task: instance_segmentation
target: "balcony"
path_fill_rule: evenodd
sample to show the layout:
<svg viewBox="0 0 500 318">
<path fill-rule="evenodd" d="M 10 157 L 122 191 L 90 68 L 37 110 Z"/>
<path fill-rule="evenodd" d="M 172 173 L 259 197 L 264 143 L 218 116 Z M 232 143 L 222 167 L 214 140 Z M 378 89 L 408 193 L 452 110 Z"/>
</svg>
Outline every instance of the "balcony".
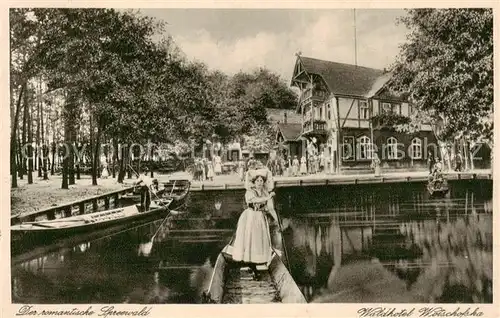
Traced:
<svg viewBox="0 0 500 318">
<path fill-rule="evenodd" d="M 303 126 L 302 135 L 307 136 L 315 136 L 326 135 L 328 134 L 327 129 L 327 124 L 325 120 L 309 120 L 303 122 Z"/>
<path fill-rule="evenodd" d="M 390 112 L 386 113 L 379 114 L 374 116 L 370 119 L 372 123 L 374 129 L 382 129 L 386 128 L 389 129 L 393 129 L 398 126 L 405 125 L 409 125 L 411 122 L 410 118 L 406 116 Z"/>
<path fill-rule="evenodd" d="M 312 101 L 323 102 L 328 96 L 327 92 L 319 90 L 307 89 L 302 94 L 300 98 L 299 103 L 301 107 L 305 104 L 309 103 Z"/>
</svg>

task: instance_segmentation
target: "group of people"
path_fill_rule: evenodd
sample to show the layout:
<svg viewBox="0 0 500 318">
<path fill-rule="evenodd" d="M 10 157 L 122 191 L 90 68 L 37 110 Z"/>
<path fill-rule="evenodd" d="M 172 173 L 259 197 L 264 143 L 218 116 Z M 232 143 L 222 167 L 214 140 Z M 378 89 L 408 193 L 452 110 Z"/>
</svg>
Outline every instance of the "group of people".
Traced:
<svg viewBox="0 0 500 318">
<path fill-rule="evenodd" d="M 243 211 L 239 218 L 235 234 L 229 245 L 224 248 L 223 253 L 230 255 L 234 261 L 244 263 L 253 271 L 254 279 L 258 280 L 261 276 L 259 269 L 259 265 L 267 266 L 271 261 L 273 254 L 273 248 L 270 230 L 270 221 L 276 223 L 278 222 L 277 214 L 274 208 L 273 199 L 275 193 L 272 191 L 274 186 L 271 171 L 258 161 L 254 161 L 245 174 L 245 200 L 247 208 Z"/>
<path fill-rule="evenodd" d="M 298 176 L 322 173 L 330 167 L 330 159 L 321 154 L 321 155 L 302 156 L 299 158 L 296 154 L 291 158 L 279 157 L 268 160 L 267 166 L 273 173 L 273 175 L 288 176 Z"/>
<path fill-rule="evenodd" d="M 291 164 L 291 170 L 290 172 L 291 176 L 295 176 L 320 173 L 324 171 L 326 164 L 327 160 L 325 158 L 323 154 L 321 155 L 313 155 L 306 159 L 306 155 L 301 157 L 300 162 L 296 154 L 294 157 Z"/>
<path fill-rule="evenodd" d="M 428 153 L 427 160 L 430 174 L 434 174 L 433 173 L 435 169 L 438 165 L 442 171 L 443 167 L 445 161 L 440 158 L 436 156 L 431 152 L 429 151 Z M 463 171 L 463 158 L 461 153 L 457 151 L 457 154 L 451 158 L 450 162 L 453 162 L 454 166 L 453 169 L 458 172 Z M 449 156 L 445 156 L 444 160 L 445 159 L 449 158 Z"/>
<path fill-rule="evenodd" d="M 213 161 L 211 161 L 206 158 L 201 159 L 196 157 L 194 164 L 194 180 L 201 181 L 209 180 L 213 181 L 214 176 L 222 174 L 222 162 L 220 156 L 216 155 L 213 157 Z"/>
</svg>

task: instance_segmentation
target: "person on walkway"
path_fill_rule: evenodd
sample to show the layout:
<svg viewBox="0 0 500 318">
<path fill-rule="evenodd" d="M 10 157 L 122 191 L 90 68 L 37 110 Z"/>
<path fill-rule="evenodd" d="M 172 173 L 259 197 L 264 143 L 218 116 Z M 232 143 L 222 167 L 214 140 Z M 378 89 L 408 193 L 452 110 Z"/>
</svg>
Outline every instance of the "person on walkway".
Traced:
<svg viewBox="0 0 500 318">
<path fill-rule="evenodd" d="M 151 201 L 151 194 L 153 182 L 153 179 L 148 176 L 148 168 L 144 168 L 144 174 L 138 176 L 138 180 L 135 185 L 142 187 L 140 188 L 141 192 L 141 209 L 144 211 L 150 210 L 149 209 Z"/>
<path fill-rule="evenodd" d="M 321 173 L 325 172 L 326 163 L 325 162 L 325 151 L 323 150 L 320 155 L 319 160 L 319 170 Z"/>
<path fill-rule="evenodd" d="M 455 171 L 459 172 L 462 171 L 462 156 L 460 152 L 458 152 L 455 157 Z"/>
<path fill-rule="evenodd" d="M 301 159 L 300 170 L 300 174 L 302 175 L 306 175 L 307 173 L 307 160 L 305 156 L 302 156 Z"/>
<path fill-rule="evenodd" d="M 213 162 L 211 161 L 207 161 L 206 165 L 207 173 L 207 180 L 213 181 L 214 175 L 214 171 Z"/>
<path fill-rule="evenodd" d="M 238 173 L 240 180 L 240 181 L 244 181 L 246 171 L 245 166 L 245 162 L 243 160 L 239 160 L 241 161 L 238 161 Z"/>
<path fill-rule="evenodd" d="M 379 158 L 378 153 L 375 152 L 373 157 L 371 166 L 374 171 L 375 176 L 380 176 L 381 170 L 380 166 L 381 162 Z"/>
<path fill-rule="evenodd" d="M 109 175 L 107 163 L 104 163 L 103 166 L 103 168 L 101 176 L 102 179 L 107 179 Z"/>
<path fill-rule="evenodd" d="M 433 154 L 430 150 L 428 153 L 427 159 L 429 170 L 429 174 L 433 174 L 435 163 L 435 159 Z"/>
<path fill-rule="evenodd" d="M 295 154 L 292 164 L 292 175 L 294 176 L 298 176 L 299 172 L 299 161 L 296 155 Z"/>
<path fill-rule="evenodd" d="M 210 180 L 210 178 L 208 174 L 209 174 L 209 166 L 210 162 L 208 158 L 204 158 L 203 160 L 204 168 L 204 180 Z"/>
<path fill-rule="evenodd" d="M 194 179 L 201 182 L 202 180 L 203 182 L 203 165 L 201 164 L 201 160 L 197 158 L 195 158 L 194 163 Z"/>
<path fill-rule="evenodd" d="M 261 169 L 257 170 L 251 170 L 247 172 L 248 187 L 245 196 L 247 207 L 243 212 L 239 218 L 235 235 L 232 241 L 223 251 L 232 256 L 234 261 L 247 263 L 254 273 L 254 278 L 259 279 L 260 275 L 257 269 L 257 265 L 267 265 L 271 262 L 272 256 L 272 247 L 269 226 L 266 215 L 271 212 L 268 210 L 269 202 L 275 196 L 274 192 L 268 192 L 267 187 L 266 169 Z M 272 215 L 273 219 L 276 216 Z"/>
<path fill-rule="evenodd" d="M 219 155 L 215 155 L 214 158 L 214 169 L 215 175 L 220 175 L 222 172 L 222 166 L 221 157 Z"/>
</svg>

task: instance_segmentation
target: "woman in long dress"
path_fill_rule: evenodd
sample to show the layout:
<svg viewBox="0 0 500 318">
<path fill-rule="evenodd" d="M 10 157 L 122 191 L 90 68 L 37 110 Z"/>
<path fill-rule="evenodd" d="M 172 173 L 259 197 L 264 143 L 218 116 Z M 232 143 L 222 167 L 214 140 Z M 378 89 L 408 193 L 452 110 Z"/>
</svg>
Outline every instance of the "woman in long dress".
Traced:
<svg viewBox="0 0 500 318">
<path fill-rule="evenodd" d="M 274 192 L 268 192 L 265 185 L 267 180 L 265 170 L 254 170 L 247 173 L 250 185 L 245 194 L 245 198 L 248 208 L 244 210 L 239 219 L 235 236 L 230 244 L 226 247 L 224 251 L 231 256 L 234 261 L 247 263 L 254 273 L 254 278 L 259 279 L 260 275 L 257 269 L 257 265 L 267 265 L 271 262 L 272 256 L 272 247 L 269 224 L 265 215 L 269 213 L 275 219 L 274 211 L 269 210 L 270 205 L 269 202 L 274 195 Z"/>
<path fill-rule="evenodd" d="M 298 176 L 299 170 L 299 161 L 297 157 L 298 156 L 294 156 L 294 158 L 292 164 L 292 175 L 294 176 Z"/>
<path fill-rule="evenodd" d="M 216 155 L 214 157 L 214 169 L 215 175 L 220 175 L 222 173 L 221 158 L 220 156 Z"/>
<path fill-rule="evenodd" d="M 103 168 L 101 176 L 102 179 L 107 179 L 109 175 L 107 164 L 108 163 L 104 163 L 103 166 Z"/>
<path fill-rule="evenodd" d="M 303 175 L 307 174 L 307 161 L 305 156 L 303 156 L 301 157 L 300 174 Z"/>
<path fill-rule="evenodd" d="M 211 181 L 213 181 L 214 174 L 214 170 L 212 161 L 208 161 L 207 164 L 207 179 Z"/>
</svg>

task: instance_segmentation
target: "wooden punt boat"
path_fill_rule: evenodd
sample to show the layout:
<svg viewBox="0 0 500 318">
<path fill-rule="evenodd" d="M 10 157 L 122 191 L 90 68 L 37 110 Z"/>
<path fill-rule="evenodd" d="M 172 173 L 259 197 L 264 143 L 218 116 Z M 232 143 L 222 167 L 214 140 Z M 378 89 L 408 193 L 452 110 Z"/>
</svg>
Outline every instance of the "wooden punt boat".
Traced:
<svg viewBox="0 0 500 318">
<path fill-rule="evenodd" d="M 271 262 L 267 265 L 267 271 L 263 271 L 262 278 L 258 281 L 253 281 L 251 276 L 242 263 L 234 262 L 228 254 L 221 252 L 218 256 L 212 274 L 211 280 L 207 290 L 202 294 L 202 303 L 267 303 L 271 302 L 292 303 L 308 303 L 278 254 L 274 251 Z"/>
<path fill-rule="evenodd" d="M 308 303 L 295 282 L 281 258 L 282 252 L 273 248 L 272 258 L 269 264 L 256 266 L 262 276 L 259 280 L 254 280 L 246 264 L 241 262 L 237 262 L 233 260 L 231 254 L 232 246 L 228 243 L 218 255 L 207 289 L 202 294 L 202 303 L 270 303 L 274 302 L 289 303 Z M 278 227 L 270 227 L 271 237 L 276 238 L 275 245 L 284 250 L 286 255 L 286 247 Z"/>
<path fill-rule="evenodd" d="M 427 189 L 431 197 L 442 197 L 446 195 L 449 191 L 449 188 L 448 183 L 446 179 L 442 178 L 443 179 L 430 179 L 427 184 Z"/>
<path fill-rule="evenodd" d="M 189 179 L 173 179 L 165 181 L 159 182 L 155 178 L 153 187 L 155 187 L 156 193 L 152 194 L 152 199 L 169 200 L 173 200 L 170 204 L 170 209 L 176 210 L 184 206 L 188 195 L 190 190 L 191 183 Z M 123 201 L 140 202 L 141 196 L 140 188 L 136 187 L 132 193 L 122 196 L 121 199 Z M 162 184 L 163 188 L 159 185 Z"/>
<path fill-rule="evenodd" d="M 136 204 L 104 211 L 91 213 L 52 220 L 45 220 L 30 222 L 25 222 L 11 226 L 11 241 L 14 245 L 34 245 L 47 244 L 58 238 L 65 237 L 69 237 L 78 234 L 95 231 L 115 226 L 126 223 L 131 226 L 139 222 L 144 222 L 156 218 L 162 214 L 170 211 L 170 206 L 173 200 L 158 200 L 152 202 L 149 210 L 145 211 L 141 211 L 140 205 Z"/>
</svg>

